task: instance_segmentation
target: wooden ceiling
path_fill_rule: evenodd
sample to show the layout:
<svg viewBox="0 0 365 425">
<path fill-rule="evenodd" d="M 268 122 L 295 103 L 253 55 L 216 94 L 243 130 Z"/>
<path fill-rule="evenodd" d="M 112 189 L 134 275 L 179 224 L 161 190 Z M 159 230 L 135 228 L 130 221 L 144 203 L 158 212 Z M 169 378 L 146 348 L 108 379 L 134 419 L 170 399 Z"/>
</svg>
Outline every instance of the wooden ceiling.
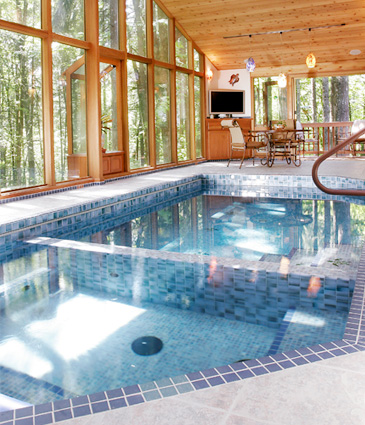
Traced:
<svg viewBox="0 0 365 425">
<path fill-rule="evenodd" d="M 252 56 L 257 64 L 253 76 L 269 76 L 284 72 L 294 75 L 329 75 L 365 72 L 365 0 L 203 0 L 199 1 L 189 0 L 162 0 L 163 4 L 181 26 L 218 70 L 245 68 L 244 60 Z M 309 71 L 304 62 L 311 49 L 317 58 L 317 66 Z M 272 31 L 283 31 L 282 35 L 278 34 L 253 35 L 249 37 L 225 38 L 231 36 L 271 32 Z M 362 54 L 355 56 L 349 54 L 350 50 L 360 50 Z M 311 30 L 284 32 L 299 29 L 314 28 Z M 335 26 L 331 28 L 314 29 L 322 26 Z"/>
</svg>

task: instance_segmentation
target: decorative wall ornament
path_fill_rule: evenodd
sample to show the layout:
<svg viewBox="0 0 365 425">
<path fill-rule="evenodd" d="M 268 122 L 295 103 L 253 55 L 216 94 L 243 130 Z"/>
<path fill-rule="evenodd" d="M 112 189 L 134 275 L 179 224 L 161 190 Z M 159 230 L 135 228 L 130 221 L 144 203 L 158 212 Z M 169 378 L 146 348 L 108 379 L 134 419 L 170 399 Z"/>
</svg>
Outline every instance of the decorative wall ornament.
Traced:
<svg viewBox="0 0 365 425">
<path fill-rule="evenodd" d="M 238 73 L 236 74 L 232 74 L 230 78 L 229 82 L 233 87 L 235 83 L 239 82 L 239 75 Z"/>
</svg>

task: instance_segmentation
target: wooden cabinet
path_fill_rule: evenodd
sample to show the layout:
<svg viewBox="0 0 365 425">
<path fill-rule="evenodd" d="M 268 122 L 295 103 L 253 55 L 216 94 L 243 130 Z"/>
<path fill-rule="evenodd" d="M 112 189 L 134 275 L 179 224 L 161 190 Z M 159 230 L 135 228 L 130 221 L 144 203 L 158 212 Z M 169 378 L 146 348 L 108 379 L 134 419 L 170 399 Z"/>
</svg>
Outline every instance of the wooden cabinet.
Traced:
<svg viewBox="0 0 365 425">
<path fill-rule="evenodd" d="M 103 176 L 107 175 L 120 173 L 124 171 L 124 152 L 118 151 L 110 152 L 103 153 Z M 87 159 L 86 154 L 72 154 L 67 156 L 68 166 L 68 178 L 71 179 L 81 177 L 88 177 L 87 164 Z"/>
<path fill-rule="evenodd" d="M 103 175 L 113 174 L 121 172 L 125 171 L 124 170 L 124 152 L 121 152 L 118 151 L 114 152 L 108 152 L 103 154 Z"/>
<path fill-rule="evenodd" d="M 230 155 L 230 133 L 228 129 L 222 129 L 221 124 L 222 119 L 206 119 L 207 154 L 206 157 L 208 160 L 223 159 L 229 159 Z M 244 133 L 247 133 L 251 128 L 252 118 L 239 118 L 239 119 L 235 119 L 239 124 Z M 248 159 L 251 155 L 251 151 L 247 149 L 245 156 Z M 240 158 L 240 152 L 234 152 L 233 157 L 236 158 Z"/>
</svg>

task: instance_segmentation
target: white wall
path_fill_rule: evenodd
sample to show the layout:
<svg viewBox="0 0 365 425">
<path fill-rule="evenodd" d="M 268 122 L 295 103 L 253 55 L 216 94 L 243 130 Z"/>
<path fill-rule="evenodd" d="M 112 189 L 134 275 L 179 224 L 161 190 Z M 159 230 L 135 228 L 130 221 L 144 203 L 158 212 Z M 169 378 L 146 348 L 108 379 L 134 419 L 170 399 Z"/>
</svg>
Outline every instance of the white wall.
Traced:
<svg viewBox="0 0 365 425">
<path fill-rule="evenodd" d="M 209 90 L 215 89 L 228 90 L 245 90 L 245 117 L 251 117 L 251 93 L 250 78 L 250 74 L 245 68 L 239 69 L 218 71 L 210 61 L 207 58 L 205 59 L 206 73 L 210 68 L 213 72 L 213 77 L 211 81 L 206 80 L 206 105 L 207 117 L 209 112 L 208 103 L 208 96 Z M 239 81 L 232 86 L 229 82 L 232 74 L 239 74 Z"/>
</svg>

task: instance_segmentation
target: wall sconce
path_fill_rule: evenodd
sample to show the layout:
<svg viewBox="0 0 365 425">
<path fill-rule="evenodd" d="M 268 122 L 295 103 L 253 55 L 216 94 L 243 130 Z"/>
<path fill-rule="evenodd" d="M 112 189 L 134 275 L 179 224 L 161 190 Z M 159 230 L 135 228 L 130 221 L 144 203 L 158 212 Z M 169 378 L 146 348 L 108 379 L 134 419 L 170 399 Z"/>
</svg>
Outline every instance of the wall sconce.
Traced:
<svg viewBox="0 0 365 425">
<path fill-rule="evenodd" d="M 208 81 L 211 81 L 213 77 L 213 71 L 210 69 L 208 69 L 206 76 Z"/>
</svg>

